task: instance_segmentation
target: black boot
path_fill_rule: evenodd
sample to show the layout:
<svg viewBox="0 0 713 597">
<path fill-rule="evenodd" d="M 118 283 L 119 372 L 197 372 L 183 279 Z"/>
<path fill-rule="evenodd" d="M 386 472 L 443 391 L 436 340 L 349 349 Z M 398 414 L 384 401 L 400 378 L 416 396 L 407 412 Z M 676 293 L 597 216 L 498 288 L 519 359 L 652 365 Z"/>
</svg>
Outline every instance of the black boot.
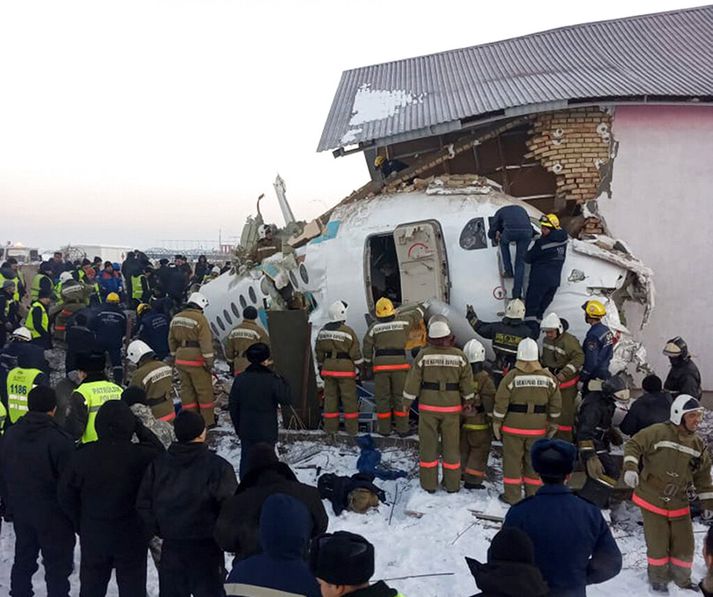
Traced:
<svg viewBox="0 0 713 597">
<path fill-rule="evenodd" d="M 465 482 L 464 485 L 464 489 L 471 490 L 480 490 L 485 489 L 485 486 L 481 483 L 473 483 Z"/>
<path fill-rule="evenodd" d="M 651 590 L 655 593 L 665 594 L 669 594 L 668 583 L 662 582 L 651 582 Z"/>
</svg>

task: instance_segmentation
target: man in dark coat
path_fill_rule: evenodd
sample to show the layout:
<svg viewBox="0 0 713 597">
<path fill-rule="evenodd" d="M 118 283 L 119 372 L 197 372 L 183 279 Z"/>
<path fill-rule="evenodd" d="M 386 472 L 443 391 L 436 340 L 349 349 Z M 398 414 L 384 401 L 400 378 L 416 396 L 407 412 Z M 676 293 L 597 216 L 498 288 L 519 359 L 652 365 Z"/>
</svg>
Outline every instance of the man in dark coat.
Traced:
<svg viewBox="0 0 713 597">
<path fill-rule="evenodd" d="M 161 558 L 159 565 L 159 583 L 161 597 L 217 597 L 223 595 L 224 563 L 223 553 L 213 539 L 214 528 L 222 505 L 236 490 L 237 482 L 234 470 L 229 462 L 207 449 L 205 423 L 200 415 L 184 410 L 179 413 L 174 421 L 174 428 L 178 441 L 170 446 L 168 451 L 150 465 L 143 478 L 137 501 L 137 507 L 150 533 L 163 539 Z"/>
<path fill-rule="evenodd" d="M 77 372 L 79 355 L 87 355 L 98 352 L 98 348 L 94 331 L 88 328 L 88 324 L 89 320 L 88 315 L 90 308 L 80 310 L 72 316 L 67 323 L 66 332 L 66 337 L 67 349 L 65 357 L 65 372 L 68 377 L 73 371 Z"/>
<path fill-rule="evenodd" d="M 95 333 L 98 352 L 107 352 L 111 364 L 114 383 L 123 384 L 123 377 L 122 348 L 127 331 L 127 318 L 120 304 L 120 296 L 112 292 L 107 298 L 107 302 L 97 311 L 87 327 Z"/>
<path fill-rule="evenodd" d="M 287 464 L 278 461 L 273 447 L 267 444 L 258 444 L 253 448 L 248 465 L 248 469 L 234 496 L 227 500 L 221 510 L 215 529 L 215 538 L 222 549 L 235 554 L 236 560 L 241 560 L 261 552 L 259 533 L 259 521 L 262 508 L 267 498 L 276 493 L 288 495 L 302 502 L 310 512 L 312 522 L 311 537 L 316 536 L 327 529 L 328 517 L 317 488 L 299 482 Z"/>
<path fill-rule="evenodd" d="M 499 244 L 502 259 L 503 277 L 508 278 L 514 278 L 512 298 L 521 298 L 525 267 L 525 257 L 533 234 L 533 230 L 528 213 L 522 205 L 507 205 L 497 210 L 490 225 L 488 236 Z M 511 242 L 516 244 L 516 254 L 514 268 L 512 262 L 510 247 Z"/>
<path fill-rule="evenodd" d="M 669 359 L 671 367 L 664 383 L 664 389 L 672 394 L 674 398 L 680 394 L 686 394 L 694 397 L 700 400 L 702 394 L 700 373 L 696 365 L 692 360 L 685 340 L 678 336 L 667 342 L 663 352 Z"/>
<path fill-rule="evenodd" d="M 487 553 L 487 563 L 483 564 L 466 556 L 466 562 L 481 592 L 472 597 L 521 597 L 525 595 L 529 597 L 545 597 L 548 593 L 548 587 L 535 563 L 534 548 L 530 539 L 524 532 L 516 528 L 504 528 L 494 536 Z"/>
<path fill-rule="evenodd" d="M 145 302 L 138 306 L 136 311 L 138 324 L 137 337 L 151 347 L 158 359 L 163 360 L 170 354 L 168 342 L 169 327 L 170 323 L 169 319 L 159 308 L 155 308 Z"/>
<path fill-rule="evenodd" d="M 256 343 L 246 349 L 246 356 L 250 364 L 242 373 L 235 378 L 229 397 L 229 411 L 236 432 L 241 441 L 240 478 L 244 476 L 250 451 L 255 444 L 262 443 L 274 445 L 278 438 L 277 408 L 281 405 L 291 405 L 290 389 L 286 380 L 270 370 L 270 349 L 265 343 Z"/>
<path fill-rule="evenodd" d="M 41 551 L 48 597 L 69 597 L 70 588 L 69 577 L 72 571 L 75 539 L 72 523 L 60 507 L 57 497 L 57 488 L 60 477 L 74 451 L 74 440 L 52 419 L 56 408 L 56 396 L 54 390 L 39 385 L 28 393 L 28 412 L 5 432 L 1 476 L 8 514 L 12 517 L 15 531 L 15 556 L 11 573 L 11 595 L 33 596 L 32 577 L 38 569 L 37 557 Z"/>
<path fill-rule="evenodd" d="M 627 414 L 622 421 L 619 427 L 622 432 L 630 437 L 647 427 L 656 423 L 662 423 L 669 420 L 672 401 L 671 395 L 667 392 L 662 391 L 662 380 L 657 376 L 652 374 L 645 377 L 642 382 L 644 393 L 632 403 Z"/>
<path fill-rule="evenodd" d="M 586 585 L 602 583 L 614 577 L 621 571 L 622 555 L 598 507 L 576 496 L 564 483 L 573 470 L 576 448 L 568 442 L 552 439 L 540 439 L 532 446 L 532 466 L 540 476 L 544 484 L 534 496 L 525 499 L 510 508 L 504 520 L 503 528 L 519 528 L 529 536 L 534 546 L 536 563 L 549 587 L 551 597 L 586 597 Z"/>
<path fill-rule="evenodd" d="M 145 469 L 163 450 L 162 444 L 131 412 L 128 405 L 119 400 L 110 400 L 102 405 L 97 414 L 95 425 L 99 440 L 84 445 L 75 452 L 61 479 L 58 496 L 60 503 L 73 522 L 80 537 L 81 551 L 80 582 L 80 597 L 103 597 L 105 593 L 114 568 L 120 597 L 134 597 L 144 595 L 146 590 L 146 565 L 149 536 L 136 509 L 136 497 Z M 139 438 L 139 443 L 131 443 L 134 434 Z"/>
</svg>

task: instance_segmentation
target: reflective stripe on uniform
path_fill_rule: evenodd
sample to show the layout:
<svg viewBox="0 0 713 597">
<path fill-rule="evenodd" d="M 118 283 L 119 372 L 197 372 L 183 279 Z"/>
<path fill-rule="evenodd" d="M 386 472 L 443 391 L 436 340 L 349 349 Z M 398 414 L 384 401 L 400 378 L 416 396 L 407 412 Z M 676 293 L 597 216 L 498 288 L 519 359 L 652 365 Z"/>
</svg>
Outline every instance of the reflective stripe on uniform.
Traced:
<svg viewBox="0 0 713 597">
<path fill-rule="evenodd" d="M 419 411 L 442 413 L 458 413 L 462 412 L 462 405 L 443 407 L 419 404 Z"/>
<path fill-rule="evenodd" d="M 176 418 L 176 412 L 172 412 L 168 414 L 158 418 L 158 420 L 169 422 Z"/>
<path fill-rule="evenodd" d="M 436 468 L 438 465 L 438 460 L 434 460 L 436 461 L 427 461 L 429 462 L 421 461 L 419 462 L 419 466 L 422 468 Z"/>
<path fill-rule="evenodd" d="M 415 400 L 417 396 L 412 394 L 406 393 L 408 392 L 403 392 L 403 398 L 407 400 L 411 400 L 411 401 Z"/>
<path fill-rule="evenodd" d="M 194 328 L 198 326 L 198 322 L 194 319 L 177 315 L 171 320 L 170 327 L 183 327 Z"/>
<path fill-rule="evenodd" d="M 332 330 L 323 330 L 319 332 L 317 337 L 317 341 L 323 341 L 328 340 L 340 342 L 345 341 L 351 342 L 353 339 L 350 333 L 340 331 Z"/>
<path fill-rule="evenodd" d="M 384 413 L 377 413 L 377 418 L 380 419 L 387 419 L 391 418 L 391 412 L 386 412 Z"/>
<path fill-rule="evenodd" d="M 347 413 L 345 412 L 343 416 L 344 416 L 345 419 L 357 419 L 359 415 L 359 413 L 357 412 L 351 413 Z"/>
<path fill-rule="evenodd" d="M 674 510 L 669 510 L 654 505 L 643 499 L 635 491 L 632 496 L 632 502 L 638 506 L 648 511 L 669 518 L 679 518 L 690 514 L 690 509 L 688 506 Z"/>
<path fill-rule="evenodd" d="M 406 370 L 410 369 L 410 365 L 407 363 L 402 364 L 386 365 L 374 365 L 373 370 L 375 373 L 383 371 L 391 371 Z"/>
<path fill-rule="evenodd" d="M 456 463 L 449 463 L 443 462 L 442 465 L 444 469 L 453 470 L 457 470 L 461 468 L 461 464 L 460 461 Z"/>
<path fill-rule="evenodd" d="M 703 493 L 699 493 L 697 497 L 701 500 L 709 500 L 713 499 L 713 492 L 705 492 Z"/>
<path fill-rule="evenodd" d="M 145 385 L 149 383 L 155 383 L 163 379 L 172 377 L 172 371 L 170 367 L 166 365 L 167 366 L 162 366 L 155 369 L 150 372 L 142 379 L 141 383 Z"/>
<path fill-rule="evenodd" d="M 352 378 L 356 378 L 356 373 L 353 371 L 340 371 L 322 370 L 321 377 Z"/>
<path fill-rule="evenodd" d="M 373 336 L 374 334 L 390 332 L 397 331 L 402 331 L 406 328 L 410 327 L 410 323 L 403 321 L 391 321 L 393 322 L 378 323 L 373 326 L 369 331 L 369 335 Z"/>
<path fill-rule="evenodd" d="M 579 376 L 575 376 L 575 377 L 569 380 L 560 383 L 559 388 L 562 389 L 566 389 L 574 386 L 579 382 L 580 378 Z"/>
<path fill-rule="evenodd" d="M 419 367 L 454 367 L 458 368 L 463 367 L 467 364 L 464 358 L 459 355 L 445 354 L 427 354 L 417 362 Z"/>
<path fill-rule="evenodd" d="M 503 480 L 504 484 L 511 485 L 520 485 L 524 482 L 522 478 L 510 478 L 504 477 Z"/>
<path fill-rule="evenodd" d="M 229 335 L 229 339 L 234 339 L 238 338 L 243 339 L 259 339 L 260 337 L 259 333 L 254 330 L 246 328 L 236 328 L 231 331 Z"/>
<path fill-rule="evenodd" d="M 337 418 L 339 417 L 339 413 L 337 412 L 324 412 L 322 416 L 325 418 Z"/>
<path fill-rule="evenodd" d="M 501 431 L 512 435 L 529 436 L 538 436 L 546 434 L 546 429 L 526 429 L 516 428 L 508 426 L 502 426 Z"/>
<path fill-rule="evenodd" d="M 524 477 L 523 480 L 526 485 L 538 486 L 542 486 L 544 484 L 543 483 L 540 479 Z"/>
<path fill-rule="evenodd" d="M 647 561 L 650 566 L 665 566 L 669 564 L 670 558 L 666 557 L 660 558 L 655 558 L 647 557 Z"/>
<path fill-rule="evenodd" d="M 190 366 L 201 367 L 205 365 L 205 360 L 201 358 L 202 359 L 190 360 L 176 359 L 175 362 L 176 365 Z"/>
<path fill-rule="evenodd" d="M 681 560 L 677 558 L 673 557 L 670 557 L 670 562 L 672 565 L 680 567 L 689 569 L 692 568 L 692 562 Z"/>
<path fill-rule="evenodd" d="M 638 466 L 639 462 L 638 458 L 634 456 L 629 455 L 624 457 L 624 463 L 628 462 L 634 464 Z"/>
<path fill-rule="evenodd" d="M 543 343 L 543 350 L 551 350 L 557 353 L 565 355 L 567 354 L 565 350 L 561 348 L 554 345 L 545 343 L 544 345 Z"/>
<path fill-rule="evenodd" d="M 463 426 L 462 424 L 462 429 L 472 431 L 480 431 L 489 429 L 490 426 L 487 424 L 464 424 Z"/>
<path fill-rule="evenodd" d="M 480 477 L 484 477 L 485 476 L 485 472 L 474 469 L 469 468 L 465 468 L 464 471 L 465 474 L 472 476 Z"/>
<path fill-rule="evenodd" d="M 669 448 L 686 454 L 697 458 L 701 456 L 701 452 L 690 447 L 671 441 L 663 440 L 656 443 L 653 447 L 654 449 L 665 448 Z"/>
<path fill-rule="evenodd" d="M 553 378 L 547 375 L 518 375 L 511 380 L 507 387 L 511 390 L 514 388 L 544 388 L 555 387 L 555 382 Z"/>
<path fill-rule="evenodd" d="M 394 416 L 399 417 L 407 417 L 408 415 L 408 413 L 404 411 L 400 411 L 394 410 L 393 412 Z"/>
<path fill-rule="evenodd" d="M 572 432 L 573 430 L 573 426 L 558 425 L 558 431 L 563 432 Z"/>
</svg>

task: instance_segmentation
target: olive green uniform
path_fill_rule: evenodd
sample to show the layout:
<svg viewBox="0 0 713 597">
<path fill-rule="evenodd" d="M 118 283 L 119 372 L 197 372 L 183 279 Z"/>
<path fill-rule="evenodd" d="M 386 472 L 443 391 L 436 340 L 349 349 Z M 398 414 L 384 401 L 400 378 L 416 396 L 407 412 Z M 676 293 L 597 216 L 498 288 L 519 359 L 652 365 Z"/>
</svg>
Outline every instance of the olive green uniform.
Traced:
<svg viewBox="0 0 713 597">
<path fill-rule="evenodd" d="M 550 430 L 556 426 L 561 414 L 561 397 L 556 379 L 537 362 L 527 362 L 517 361 L 514 368 L 501 381 L 496 393 L 493 413 L 494 424 L 501 425 L 503 448 L 503 468 L 504 500 L 513 505 L 522 499 L 522 486 L 528 496 L 535 494 L 542 482 L 532 466 L 530 451 L 535 441 L 546 436 Z"/>
<path fill-rule="evenodd" d="M 66 338 L 66 329 L 68 320 L 78 311 L 86 307 L 85 300 L 85 286 L 79 282 L 73 281 L 68 281 L 60 285 L 62 286 L 59 294 L 61 301 L 60 305 L 54 319 L 54 338 L 60 341 L 64 342 Z"/>
<path fill-rule="evenodd" d="M 558 426 L 557 438 L 567 441 L 572 442 L 575 414 L 575 403 L 578 391 L 577 386 L 579 379 L 579 373 L 584 363 L 584 352 L 578 340 L 571 334 L 564 332 L 552 341 L 545 336 L 543 343 L 543 351 L 541 364 L 557 377 L 562 401 L 562 412 Z"/>
<path fill-rule="evenodd" d="M 667 582 L 672 579 L 677 584 L 684 586 L 691 582 L 691 570 L 694 554 L 694 540 L 690 512 L 688 492 L 692 485 L 706 510 L 713 508 L 713 483 L 711 479 L 711 459 L 705 442 L 700 436 L 682 430 L 671 422 L 652 425 L 638 432 L 625 444 L 624 471 L 637 471 L 642 467 L 639 484 L 633 492 L 632 501 L 641 509 L 647 546 L 648 574 L 651 582 Z"/>
<path fill-rule="evenodd" d="M 214 398 L 211 371 L 214 360 L 212 337 L 208 322 L 200 309 L 189 307 L 172 317 L 169 330 L 169 347 L 171 355 L 175 358 L 175 365 L 178 370 L 181 383 L 180 395 L 183 408 L 199 410 L 207 426 L 215 424 L 214 407 Z"/>
<path fill-rule="evenodd" d="M 374 373 L 376 410 L 377 414 L 377 432 L 383 435 L 390 435 L 392 427 L 392 414 L 397 433 L 404 434 L 409 431 L 409 414 L 403 405 L 403 389 L 410 366 L 407 359 L 405 347 L 409 339 L 409 331 L 423 318 L 424 312 L 420 306 L 412 311 L 393 317 L 381 318 L 370 326 L 363 340 L 363 352 L 365 361 L 371 364 Z"/>
<path fill-rule="evenodd" d="M 259 240 L 250 255 L 250 260 L 257 264 L 261 264 L 263 260 L 281 251 L 281 247 L 277 240 L 264 238 L 264 239 Z"/>
<path fill-rule="evenodd" d="M 248 320 L 244 320 L 230 332 L 226 341 L 225 351 L 226 359 L 230 365 L 234 375 L 237 375 L 246 369 L 249 363 L 245 355 L 246 350 L 254 344 L 259 342 L 270 345 L 269 337 L 266 331 L 256 321 Z"/>
<path fill-rule="evenodd" d="M 474 381 L 477 394 L 472 409 L 472 414 L 464 415 L 461 431 L 461 458 L 464 479 L 466 483 L 478 485 L 484 480 L 492 441 L 491 421 L 496 390 L 493 380 L 487 371 L 481 370 L 474 374 Z"/>
<path fill-rule="evenodd" d="M 455 347 L 443 347 L 428 345 L 421 350 L 407 376 L 403 394 L 407 411 L 414 399 L 419 398 L 419 470 L 421 487 L 427 491 L 435 491 L 438 484 L 438 461 L 442 459 L 443 483 L 448 492 L 457 492 L 460 488 L 461 469 L 460 452 L 460 420 L 463 404 L 470 405 L 474 399 L 475 386 L 471 366 L 463 352 Z"/>
<path fill-rule="evenodd" d="M 337 433 L 339 425 L 339 405 L 342 404 L 345 430 L 351 435 L 356 435 L 358 431 L 358 407 L 356 389 L 356 374 L 355 367 L 363 362 L 358 338 L 352 328 L 341 322 L 329 323 L 318 333 L 315 346 L 316 359 L 324 385 L 323 428 L 330 433 Z"/>
<path fill-rule="evenodd" d="M 172 369 L 162 361 L 157 360 L 151 355 L 141 360 L 130 381 L 130 386 L 142 388 L 146 393 L 147 403 L 156 419 L 168 422 L 175 420 L 175 412 L 172 397 L 173 390 L 172 379 Z"/>
</svg>

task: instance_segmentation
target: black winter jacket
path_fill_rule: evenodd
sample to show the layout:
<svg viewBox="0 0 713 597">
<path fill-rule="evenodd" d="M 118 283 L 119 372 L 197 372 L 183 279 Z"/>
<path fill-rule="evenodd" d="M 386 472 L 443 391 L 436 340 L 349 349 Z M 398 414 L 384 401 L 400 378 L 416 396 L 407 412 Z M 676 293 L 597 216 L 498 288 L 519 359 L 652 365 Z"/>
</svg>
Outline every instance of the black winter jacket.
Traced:
<svg viewBox="0 0 713 597">
<path fill-rule="evenodd" d="M 670 394 L 666 392 L 653 392 L 644 394 L 635 400 L 619 426 L 620 430 L 628 436 L 633 436 L 639 431 L 651 425 L 668 421 L 670 417 L 670 409 L 672 402 L 672 398 Z"/>
<path fill-rule="evenodd" d="M 350 597 L 397 597 L 399 594 L 397 590 L 389 587 L 384 581 L 378 581 L 377 583 L 373 584 L 366 588 L 360 589 L 351 593 L 349 593 Z"/>
<path fill-rule="evenodd" d="M 589 440 L 593 442 L 595 451 L 609 451 L 611 446 L 609 431 L 612 425 L 612 421 L 615 408 L 615 403 L 613 398 L 606 395 L 600 391 L 592 391 L 585 396 L 580 406 L 577 417 L 576 436 L 577 442 Z"/>
<path fill-rule="evenodd" d="M 237 434 L 241 439 L 253 442 L 265 442 L 274 444 L 278 437 L 277 405 L 291 405 L 290 388 L 286 380 L 268 368 L 258 364 L 251 364 L 239 375 L 235 378 L 229 397 L 229 409 L 231 418 Z"/>
<path fill-rule="evenodd" d="M 536 565 L 519 562 L 495 561 L 488 563 L 482 563 L 466 557 L 466 561 L 478 587 L 482 591 L 471 597 L 545 597 L 548 593 L 548 587 Z"/>
<path fill-rule="evenodd" d="M 151 463 L 145 473 L 137 498 L 137 508 L 148 529 L 165 540 L 174 542 L 189 541 L 203 541 L 213 538 L 214 528 L 222 505 L 237 489 L 237 479 L 233 468 L 226 460 L 210 451 L 205 443 L 173 443 L 166 453 Z"/>
<path fill-rule="evenodd" d="M 525 321 L 518 319 L 512 319 L 505 317 L 502 321 L 494 322 L 484 322 L 479 320 L 470 323 L 476 333 L 483 338 L 492 340 L 492 347 L 496 355 L 496 368 L 501 370 L 505 368 L 512 368 L 516 360 L 517 348 L 521 340 L 529 337 L 537 340 L 537 333 Z"/>
<path fill-rule="evenodd" d="M 669 391 L 675 397 L 679 394 L 688 394 L 700 400 L 701 394 L 701 378 L 699 370 L 692 360 L 690 358 L 683 360 L 679 359 L 671 360 L 671 368 L 667 377 L 664 383 L 664 390 Z"/>
</svg>

